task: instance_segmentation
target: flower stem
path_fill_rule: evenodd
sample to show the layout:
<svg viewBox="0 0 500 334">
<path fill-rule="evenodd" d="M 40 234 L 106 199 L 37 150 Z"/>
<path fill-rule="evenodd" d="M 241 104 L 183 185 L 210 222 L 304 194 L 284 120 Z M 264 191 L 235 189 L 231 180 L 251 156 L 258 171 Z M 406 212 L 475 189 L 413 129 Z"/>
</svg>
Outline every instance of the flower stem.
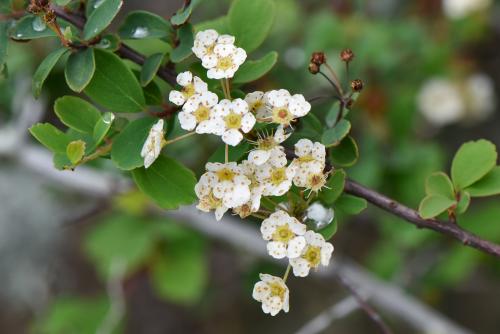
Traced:
<svg viewBox="0 0 500 334">
<path fill-rule="evenodd" d="M 332 76 L 338 90 L 341 96 L 345 95 L 344 94 L 342 87 L 340 84 L 340 82 L 335 72 L 331 66 L 327 63 L 323 64 L 325 65 L 328 71 L 329 71 Z"/>
<path fill-rule="evenodd" d="M 230 85 L 228 79 L 221 79 L 221 87 L 222 87 L 225 98 L 231 100 L 230 87 Z"/>
<path fill-rule="evenodd" d="M 287 268 L 283 277 L 283 281 L 286 283 L 287 280 L 291 269 L 291 265 L 289 263 L 287 267 Z"/>
<path fill-rule="evenodd" d="M 93 153 L 85 157 L 73 166 L 72 165 L 73 168 L 88 162 L 96 159 L 107 154 L 111 151 L 112 147 L 112 142 L 109 142 L 109 143 L 96 149 L 97 150 Z"/>
<path fill-rule="evenodd" d="M 263 215 L 256 213 L 251 213 L 251 216 L 264 220 L 268 218 L 267 217 Z"/>
<path fill-rule="evenodd" d="M 225 163 L 228 163 L 229 161 L 229 146 L 227 143 L 225 146 Z"/>
<path fill-rule="evenodd" d="M 169 140 L 164 141 L 162 144 L 162 146 L 165 146 L 181 140 L 190 136 L 196 133 L 196 132 L 193 131 L 177 137 Z"/>
</svg>

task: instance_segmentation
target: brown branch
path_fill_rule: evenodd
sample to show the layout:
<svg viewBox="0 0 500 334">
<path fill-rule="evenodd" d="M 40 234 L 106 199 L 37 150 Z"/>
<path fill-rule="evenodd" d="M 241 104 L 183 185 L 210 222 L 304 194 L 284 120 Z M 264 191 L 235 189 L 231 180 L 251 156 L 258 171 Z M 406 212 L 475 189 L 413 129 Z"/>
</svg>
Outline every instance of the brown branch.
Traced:
<svg viewBox="0 0 500 334">
<path fill-rule="evenodd" d="M 424 219 L 414 210 L 388 197 L 373 190 L 367 188 L 351 180 L 346 180 L 344 191 L 352 195 L 363 198 L 374 205 L 390 213 L 403 219 L 419 228 L 427 228 L 443 234 L 458 240 L 465 245 L 476 249 L 493 256 L 500 257 L 500 245 L 498 245 L 483 239 L 459 227 L 458 225 L 435 219 Z"/>
</svg>

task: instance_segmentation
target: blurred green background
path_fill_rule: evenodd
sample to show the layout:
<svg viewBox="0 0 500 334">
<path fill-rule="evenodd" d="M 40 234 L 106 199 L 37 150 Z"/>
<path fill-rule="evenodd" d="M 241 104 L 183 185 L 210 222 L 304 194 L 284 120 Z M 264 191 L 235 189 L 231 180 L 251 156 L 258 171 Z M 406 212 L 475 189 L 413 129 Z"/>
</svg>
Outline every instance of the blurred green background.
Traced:
<svg viewBox="0 0 500 334">
<path fill-rule="evenodd" d="M 261 260 L 255 254 L 190 228 L 182 219 L 161 216 L 141 194 L 126 185 L 109 163 L 99 162 L 84 177 L 74 178 L 52 169 L 42 149 L 27 137 L 27 127 L 38 120 L 56 122 L 51 106 L 56 98 L 71 93 L 65 84 L 62 67 L 51 73 L 41 100 L 31 99 L 30 79 L 37 65 L 56 45 L 56 40 L 40 40 L 27 43 L 9 43 L 8 77 L 0 79 L 0 327 L 2 333 L 293 333 L 315 316 L 349 294 L 336 280 L 320 278 L 291 279 L 291 312 L 272 318 L 261 313 L 260 305 L 251 299 L 251 291 L 260 271 L 280 275 L 281 266 Z M 273 50 L 279 51 L 279 62 L 265 78 L 245 87 L 245 92 L 283 88 L 315 99 L 312 112 L 320 118 L 336 107 L 328 96 L 332 89 L 325 80 L 306 71 L 312 51 L 324 51 L 344 84 L 357 77 L 366 85 L 350 114 L 354 136 L 360 145 L 360 159 L 347 175 L 367 186 L 375 188 L 415 208 L 424 194 L 424 180 L 432 171 L 447 170 L 452 156 L 462 142 L 483 137 L 500 145 L 500 121 L 496 100 L 500 79 L 500 2 L 477 1 L 481 8 L 461 11 L 451 6 L 453 1 L 341 0 L 276 0 L 278 15 L 268 40 L 251 58 L 255 59 Z M 339 222 L 339 230 L 332 241 L 336 255 L 351 259 L 368 269 L 372 275 L 404 290 L 454 322 L 479 334 L 500 332 L 500 265 L 499 261 L 427 230 L 420 230 L 372 207 L 359 216 Z M 500 242 L 500 207 L 496 199 L 476 202 L 459 224 L 491 241 Z M 167 149 L 199 174 L 215 149 L 216 141 L 193 138 Z M 378 330 L 359 309 L 327 326 L 325 333 L 374 333 Z M 149 10 L 168 19 L 182 5 L 182 1 L 127 0 L 115 24 L 115 29 L 129 10 Z M 205 0 L 195 11 L 190 21 L 196 24 L 224 16 L 231 1 Z M 422 333 L 396 315 L 380 310 L 396 333 Z M 166 44 L 147 41 L 129 43 L 146 55 L 167 48 Z M 351 48 L 356 54 L 347 74 L 338 56 L 343 48 Z M 426 94 L 425 88 L 438 81 L 439 87 Z M 166 97 L 170 88 L 162 85 Z"/>
</svg>

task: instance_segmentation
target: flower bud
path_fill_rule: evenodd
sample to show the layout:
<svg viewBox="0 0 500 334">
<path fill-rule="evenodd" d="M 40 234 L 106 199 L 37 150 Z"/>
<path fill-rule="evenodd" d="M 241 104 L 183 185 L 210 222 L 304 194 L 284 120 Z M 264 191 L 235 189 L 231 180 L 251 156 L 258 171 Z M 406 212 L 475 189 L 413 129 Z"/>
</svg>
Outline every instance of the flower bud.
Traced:
<svg viewBox="0 0 500 334">
<path fill-rule="evenodd" d="M 360 92 L 363 88 L 363 82 L 361 80 L 357 79 L 356 79 L 351 82 L 351 87 L 354 92 Z"/>
<path fill-rule="evenodd" d="M 309 72 L 313 74 L 317 74 L 320 70 L 320 66 L 319 66 L 316 64 L 312 62 L 311 62 L 308 67 Z"/>
<path fill-rule="evenodd" d="M 326 62 L 326 57 L 324 53 L 325 52 L 313 52 L 311 56 L 310 62 L 313 63 L 319 67 Z"/>
<path fill-rule="evenodd" d="M 340 56 L 341 60 L 347 63 L 348 63 L 353 60 L 354 56 L 354 54 L 352 50 L 350 49 L 345 49 L 341 51 Z"/>
<path fill-rule="evenodd" d="M 53 10 L 50 10 L 46 11 L 43 17 L 44 20 L 46 24 L 53 24 L 56 20 L 56 15 L 54 11 Z"/>
</svg>

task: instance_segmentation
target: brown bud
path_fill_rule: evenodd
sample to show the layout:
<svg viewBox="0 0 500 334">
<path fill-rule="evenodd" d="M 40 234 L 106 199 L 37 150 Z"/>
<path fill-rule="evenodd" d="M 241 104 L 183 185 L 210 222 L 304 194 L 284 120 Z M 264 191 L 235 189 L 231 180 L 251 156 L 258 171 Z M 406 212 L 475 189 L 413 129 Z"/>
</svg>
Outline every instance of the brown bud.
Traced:
<svg viewBox="0 0 500 334">
<path fill-rule="evenodd" d="M 317 74 L 320 70 L 320 66 L 312 62 L 311 62 L 308 67 L 310 73 L 315 74 Z"/>
<path fill-rule="evenodd" d="M 56 20 L 56 15 L 54 11 L 53 10 L 49 10 L 44 14 L 44 18 L 43 16 L 45 22 L 50 25 L 51 24 L 53 24 Z"/>
<path fill-rule="evenodd" d="M 340 56 L 341 60 L 348 63 L 349 62 L 353 60 L 354 56 L 354 54 L 352 50 L 350 49 L 344 49 L 343 51 L 342 49 Z"/>
<path fill-rule="evenodd" d="M 363 82 L 361 80 L 357 79 L 356 79 L 351 82 L 351 87 L 354 92 L 358 92 L 362 90 L 363 88 Z"/>
<path fill-rule="evenodd" d="M 27 8 L 27 11 L 30 13 L 34 14 L 38 14 L 42 11 L 40 7 L 38 5 L 34 4 L 30 4 Z"/>
<path fill-rule="evenodd" d="M 325 52 L 313 52 L 311 56 L 311 58 L 310 62 L 313 63 L 319 67 L 320 66 L 326 62 L 326 57 L 324 53 Z"/>
</svg>

